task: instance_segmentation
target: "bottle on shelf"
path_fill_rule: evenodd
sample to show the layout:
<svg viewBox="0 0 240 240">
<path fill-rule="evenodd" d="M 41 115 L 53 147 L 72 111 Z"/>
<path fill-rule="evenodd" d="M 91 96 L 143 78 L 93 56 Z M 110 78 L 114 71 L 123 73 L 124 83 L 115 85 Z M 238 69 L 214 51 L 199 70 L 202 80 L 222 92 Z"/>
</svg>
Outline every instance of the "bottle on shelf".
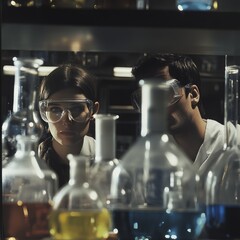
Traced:
<svg viewBox="0 0 240 240">
<path fill-rule="evenodd" d="M 218 159 L 208 168 L 206 168 L 204 189 L 206 205 L 206 225 L 205 230 L 208 239 L 240 239 L 239 225 L 235 223 L 240 221 L 240 150 L 237 144 L 237 140 L 240 136 L 237 130 L 237 126 L 239 119 L 239 85 L 239 78 L 240 66 L 227 66 L 226 63 L 225 72 L 225 95 L 224 106 L 225 112 L 224 116 L 225 134 L 225 141 L 222 153 Z M 233 141 L 229 141 L 230 128 L 234 129 Z"/>
<path fill-rule="evenodd" d="M 108 238 L 111 221 L 109 211 L 104 206 L 97 192 L 89 185 L 89 157 L 80 155 L 76 156 L 69 154 L 68 158 L 70 162 L 70 177 L 69 182 L 58 191 L 53 200 L 53 209 L 50 215 L 49 220 L 50 232 L 54 240 L 62 240 L 64 239 L 73 240 L 77 239 L 82 240 L 88 239 L 89 240 L 102 240 Z"/>
<path fill-rule="evenodd" d="M 52 0 L 49 2 L 49 6 L 53 8 L 70 8 L 77 9 L 88 8 L 92 8 L 93 6 L 93 0 L 92 1 L 86 0 Z"/>
<path fill-rule="evenodd" d="M 10 7 L 39 7 L 47 5 L 47 4 L 52 1 L 50 0 L 5 0 L 7 1 L 7 5 Z"/>
<path fill-rule="evenodd" d="M 90 182 L 91 186 L 95 188 L 97 192 L 99 192 L 101 200 L 106 208 L 110 211 L 109 204 L 110 206 L 111 200 L 110 194 L 112 171 L 113 173 L 114 168 L 118 165 L 119 161 L 116 157 L 116 121 L 119 117 L 118 115 L 108 114 L 94 114 L 95 122 L 95 129 L 96 149 L 95 160 L 94 164 L 91 169 L 90 174 Z M 114 233 L 114 229 L 110 229 L 110 237 L 114 238 L 117 235 Z"/>
<path fill-rule="evenodd" d="M 212 9 L 213 1 L 214 0 L 176 0 L 176 3 L 178 10 L 183 11 L 208 11 Z"/>
<path fill-rule="evenodd" d="M 2 129 L 2 133 L 3 139 L 11 139 L 12 142 L 15 142 L 16 153 L 12 156 L 3 164 L 2 171 L 2 181 L 3 225 L 3 239 L 34 240 L 49 236 L 49 231 L 47 218 L 51 208 L 51 201 L 57 190 L 58 183 L 56 174 L 48 168 L 46 164 L 38 158 L 36 149 L 41 132 L 38 115 L 35 110 L 36 96 L 38 77 L 38 67 L 44 62 L 38 59 L 13 58 L 16 69 L 15 74 L 14 93 L 13 112 L 4 123 Z"/>
<path fill-rule="evenodd" d="M 194 170 L 191 162 L 173 141 L 167 131 L 167 109 L 169 98 L 170 88 L 166 81 L 162 81 L 159 79 L 148 79 L 139 81 L 142 87 L 141 126 L 141 135 L 134 145 L 130 148 L 119 162 L 118 166 L 114 169 L 111 184 L 111 201 L 113 225 L 118 230 L 119 240 L 134 239 L 196 239 L 201 232 L 205 222 L 205 215 L 198 205 L 196 188 L 198 177 Z"/>
</svg>

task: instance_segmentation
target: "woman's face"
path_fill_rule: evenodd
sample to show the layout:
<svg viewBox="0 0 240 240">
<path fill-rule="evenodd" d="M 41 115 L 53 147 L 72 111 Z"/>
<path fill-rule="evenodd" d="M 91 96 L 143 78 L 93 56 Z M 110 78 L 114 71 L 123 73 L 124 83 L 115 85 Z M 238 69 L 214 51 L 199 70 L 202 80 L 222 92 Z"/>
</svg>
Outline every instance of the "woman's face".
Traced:
<svg viewBox="0 0 240 240">
<path fill-rule="evenodd" d="M 48 123 L 49 129 L 53 138 L 53 141 L 55 141 L 64 146 L 72 146 L 81 142 L 84 136 L 88 133 L 90 120 L 88 117 L 84 122 L 79 122 L 75 121 L 69 117 L 69 114 L 67 110 L 59 121 L 55 123 Z M 65 99 L 78 100 L 82 100 L 87 98 L 84 94 L 80 94 L 74 89 L 65 89 L 57 92 L 53 94 L 49 97 L 49 100 L 60 100 L 60 101 Z M 71 104 L 62 102 L 59 106 L 60 108 L 67 109 L 65 110 L 71 109 Z M 90 111 L 87 107 L 85 110 L 86 114 Z M 93 113 L 90 113 L 89 117 L 91 117 Z"/>
</svg>

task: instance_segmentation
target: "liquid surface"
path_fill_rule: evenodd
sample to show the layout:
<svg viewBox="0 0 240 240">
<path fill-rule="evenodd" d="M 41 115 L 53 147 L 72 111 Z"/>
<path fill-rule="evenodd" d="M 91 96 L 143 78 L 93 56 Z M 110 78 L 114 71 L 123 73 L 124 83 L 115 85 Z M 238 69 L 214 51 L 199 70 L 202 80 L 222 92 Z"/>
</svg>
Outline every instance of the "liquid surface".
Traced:
<svg viewBox="0 0 240 240">
<path fill-rule="evenodd" d="M 205 221 L 205 215 L 200 212 L 192 211 L 178 211 L 168 212 L 165 210 L 156 209 L 154 210 L 138 210 L 114 210 L 112 214 L 114 227 L 118 229 L 118 234 L 121 240 L 127 240 L 131 239 L 138 240 L 162 240 L 166 239 L 189 240 L 193 240 L 197 238 L 200 234 L 203 228 Z"/>
<path fill-rule="evenodd" d="M 107 238 L 109 233 L 110 225 L 111 225 L 110 216 L 109 212 L 105 209 L 101 210 L 102 211 L 96 210 L 70 211 L 66 211 L 62 210 L 54 211 L 50 214 L 50 232 L 53 237 L 53 239 L 58 240 L 98 240 Z"/>
<path fill-rule="evenodd" d="M 206 209 L 206 215 L 207 219 L 206 224 L 206 230 L 208 238 L 213 239 L 240 239 L 240 206 L 220 205 L 209 205 Z"/>
<path fill-rule="evenodd" d="M 48 221 L 48 217 L 52 206 L 48 203 L 23 203 L 21 200 L 16 203 L 3 203 L 3 234 L 5 239 L 14 238 L 18 240 L 31 240 L 40 239 L 50 236 L 49 232 Z"/>
</svg>

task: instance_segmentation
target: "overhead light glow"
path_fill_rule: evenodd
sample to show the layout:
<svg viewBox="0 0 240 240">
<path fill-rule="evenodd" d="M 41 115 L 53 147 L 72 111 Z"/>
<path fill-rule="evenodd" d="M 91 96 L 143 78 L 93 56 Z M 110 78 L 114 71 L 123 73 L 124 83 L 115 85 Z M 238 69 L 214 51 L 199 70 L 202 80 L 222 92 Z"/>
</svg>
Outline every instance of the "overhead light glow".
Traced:
<svg viewBox="0 0 240 240">
<path fill-rule="evenodd" d="M 132 68 L 130 67 L 114 67 L 113 70 L 113 75 L 116 77 L 131 77 L 133 76 L 131 72 L 132 70 Z"/>
<path fill-rule="evenodd" d="M 55 69 L 58 67 L 55 66 L 41 66 L 38 68 L 39 76 L 46 76 Z M 6 65 L 4 66 L 3 67 L 3 73 L 6 75 L 15 75 L 15 68 L 16 70 L 15 66 L 10 65 Z"/>
</svg>

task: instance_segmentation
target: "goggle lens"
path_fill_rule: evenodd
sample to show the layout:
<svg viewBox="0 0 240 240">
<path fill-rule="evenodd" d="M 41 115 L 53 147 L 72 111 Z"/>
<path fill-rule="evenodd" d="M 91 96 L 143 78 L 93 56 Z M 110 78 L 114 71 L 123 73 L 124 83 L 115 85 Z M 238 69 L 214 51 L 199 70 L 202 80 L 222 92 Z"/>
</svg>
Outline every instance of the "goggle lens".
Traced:
<svg viewBox="0 0 240 240">
<path fill-rule="evenodd" d="M 90 117 L 92 113 L 92 107 L 93 105 L 91 100 L 85 99 L 87 100 L 73 100 L 72 102 L 69 100 L 58 102 L 54 100 L 48 100 L 40 101 L 40 112 L 43 120 L 47 122 L 55 123 L 61 120 L 64 115 L 68 113 L 68 116 L 69 120 L 73 120 L 77 122 L 83 122 L 87 121 Z"/>
</svg>

